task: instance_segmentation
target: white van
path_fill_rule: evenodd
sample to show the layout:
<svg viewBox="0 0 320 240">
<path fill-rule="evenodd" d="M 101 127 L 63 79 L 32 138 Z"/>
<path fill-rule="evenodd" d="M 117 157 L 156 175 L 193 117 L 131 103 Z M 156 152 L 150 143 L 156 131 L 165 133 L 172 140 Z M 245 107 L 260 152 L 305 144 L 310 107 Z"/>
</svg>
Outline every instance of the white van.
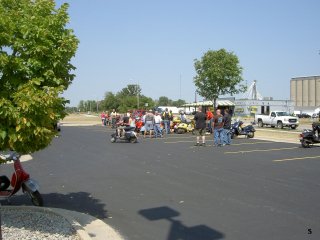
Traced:
<svg viewBox="0 0 320 240">
<path fill-rule="evenodd" d="M 180 108 L 172 106 L 159 106 L 155 109 L 160 112 L 164 112 L 167 107 L 168 111 L 169 111 L 171 110 L 173 114 L 179 114 L 180 111 L 184 109 L 182 108 Z"/>
</svg>

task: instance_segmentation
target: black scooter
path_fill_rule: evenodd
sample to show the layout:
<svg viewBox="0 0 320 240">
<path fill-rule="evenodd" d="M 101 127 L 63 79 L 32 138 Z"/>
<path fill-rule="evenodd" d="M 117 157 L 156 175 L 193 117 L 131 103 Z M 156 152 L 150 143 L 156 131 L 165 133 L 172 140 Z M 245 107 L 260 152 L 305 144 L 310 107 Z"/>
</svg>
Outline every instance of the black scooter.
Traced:
<svg viewBox="0 0 320 240">
<path fill-rule="evenodd" d="M 242 135 L 246 136 L 248 138 L 253 138 L 254 136 L 254 132 L 256 131 L 253 125 L 248 125 L 242 128 L 243 122 L 238 120 L 232 124 L 230 132 L 231 132 L 231 138 L 238 137 L 236 136 Z"/>
<path fill-rule="evenodd" d="M 311 144 L 312 145 L 315 144 L 320 143 L 320 123 L 313 123 L 312 125 L 312 129 L 304 129 L 302 133 L 300 134 L 300 138 L 301 146 L 304 148 L 309 148 Z"/>
<path fill-rule="evenodd" d="M 111 135 L 111 142 L 114 143 L 118 141 L 116 140 L 123 140 L 127 141 L 131 143 L 136 143 L 137 141 L 137 135 L 135 131 L 135 127 L 126 126 L 122 129 L 117 126 L 116 131 L 116 132 Z"/>
</svg>

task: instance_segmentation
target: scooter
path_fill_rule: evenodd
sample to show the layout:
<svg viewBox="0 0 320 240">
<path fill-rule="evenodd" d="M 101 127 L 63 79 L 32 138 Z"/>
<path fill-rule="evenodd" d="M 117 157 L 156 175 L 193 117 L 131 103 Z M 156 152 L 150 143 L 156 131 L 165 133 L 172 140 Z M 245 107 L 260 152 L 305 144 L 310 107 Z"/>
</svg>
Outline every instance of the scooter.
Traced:
<svg viewBox="0 0 320 240">
<path fill-rule="evenodd" d="M 309 148 L 311 144 L 312 145 L 315 144 L 320 143 L 320 124 L 318 123 L 313 123 L 312 125 L 312 129 L 304 129 L 303 132 L 299 135 L 300 139 L 301 145 L 303 148 Z"/>
<path fill-rule="evenodd" d="M 34 179 L 30 178 L 30 176 L 23 168 L 20 161 L 20 155 L 12 151 L 5 154 L 0 153 L 0 159 L 4 162 L 13 161 L 14 171 L 12 175 L 11 181 L 5 176 L 1 176 L 0 181 L 0 198 L 7 199 L 8 202 L 10 202 L 9 199 L 22 188 L 22 191 L 28 195 L 31 199 L 32 203 L 36 206 L 43 206 L 43 199 L 39 191 L 39 185 Z M 7 189 L 11 185 L 13 189 Z"/>
<path fill-rule="evenodd" d="M 123 129 L 119 129 L 119 125 L 118 127 L 117 125 L 116 132 L 111 135 L 111 142 L 114 143 L 118 141 L 116 140 L 123 140 L 127 141 L 131 143 L 136 143 L 137 141 L 137 135 L 135 131 L 135 127 L 125 126 Z"/>
<path fill-rule="evenodd" d="M 256 131 L 253 125 L 248 125 L 244 127 L 242 127 L 243 123 L 242 121 L 238 120 L 232 124 L 231 129 L 231 138 L 238 137 L 236 136 L 242 135 L 246 136 L 248 138 L 253 138 L 254 136 L 254 132 Z"/>
</svg>

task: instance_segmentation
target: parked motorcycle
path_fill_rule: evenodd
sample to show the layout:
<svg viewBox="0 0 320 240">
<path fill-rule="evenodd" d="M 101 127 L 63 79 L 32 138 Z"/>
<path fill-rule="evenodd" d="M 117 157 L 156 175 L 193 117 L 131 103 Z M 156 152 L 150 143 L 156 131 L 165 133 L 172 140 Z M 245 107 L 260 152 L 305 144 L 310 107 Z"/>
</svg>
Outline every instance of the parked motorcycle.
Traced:
<svg viewBox="0 0 320 240">
<path fill-rule="evenodd" d="M 311 144 L 312 145 L 315 144 L 320 143 L 320 124 L 318 123 L 313 123 L 312 125 L 312 129 L 304 129 L 302 133 L 299 135 L 300 137 L 301 146 L 304 148 L 309 148 Z"/>
<path fill-rule="evenodd" d="M 7 176 L 1 176 L 0 181 L 0 198 L 5 198 L 9 202 L 10 197 L 17 193 L 20 189 L 30 197 L 32 202 L 36 206 L 43 206 L 43 199 L 39 191 L 39 185 L 34 179 L 30 178 L 30 176 L 23 168 L 20 161 L 20 155 L 15 152 L 10 152 L 6 154 L 0 153 L 0 159 L 4 162 L 13 161 L 14 171 L 12 175 L 11 182 Z M 8 189 L 11 184 L 12 189 Z"/>
<path fill-rule="evenodd" d="M 194 128 L 194 121 L 188 119 L 184 122 L 178 123 L 175 127 L 174 132 L 180 134 L 186 133 L 189 132 L 193 132 Z"/>
<path fill-rule="evenodd" d="M 122 140 L 127 141 L 131 143 L 136 143 L 137 141 L 137 135 L 135 131 L 135 127 L 126 126 L 123 128 L 122 129 L 117 126 L 116 131 L 116 132 L 111 135 L 111 142 L 114 143 L 118 140 Z"/>
<path fill-rule="evenodd" d="M 243 126 L 243 122 L 239 120 L 238 120 L 232 124 L 231 129 L 231 138 L 238 137 L 236 136 L 242 135 L 246 136 L 248 138 L 253 138 L 254 136 L 254 132 L 256 131 L 253 125 L 248 125 L 244 127 L 241 126 Z"/>
</svg>

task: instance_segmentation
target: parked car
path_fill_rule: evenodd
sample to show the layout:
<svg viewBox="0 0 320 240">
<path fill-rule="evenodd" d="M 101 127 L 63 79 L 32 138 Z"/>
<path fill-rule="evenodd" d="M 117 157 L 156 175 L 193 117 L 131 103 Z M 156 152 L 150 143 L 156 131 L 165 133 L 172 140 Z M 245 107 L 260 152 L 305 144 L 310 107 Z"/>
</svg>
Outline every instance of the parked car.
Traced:
<svg viewBox="0 0 320 240">
<path fill-rule="evenodd" d="M 310 115 L 306 113 L 300 113 L 302 114 L 297 114 L 297 117 L 300 118 L 311 118 L 311 115 Z"/>
<path fill-rule="evenodd" d="M 299 122 L 298 118 L 290 115 L 286 112 L 280 111 L 273 111 L 268 115 L 256 115 L 255 118 L 255 122 L 257 122 L 259 127 L 264 127 L 262 126 L 268 125 L 272 127 L 274 127 L 276 126 L 281 129 L 284 127 L 292 127 L 290 128 L 295 129 L 298 127 L 299 123 Z"/>
</svg>

